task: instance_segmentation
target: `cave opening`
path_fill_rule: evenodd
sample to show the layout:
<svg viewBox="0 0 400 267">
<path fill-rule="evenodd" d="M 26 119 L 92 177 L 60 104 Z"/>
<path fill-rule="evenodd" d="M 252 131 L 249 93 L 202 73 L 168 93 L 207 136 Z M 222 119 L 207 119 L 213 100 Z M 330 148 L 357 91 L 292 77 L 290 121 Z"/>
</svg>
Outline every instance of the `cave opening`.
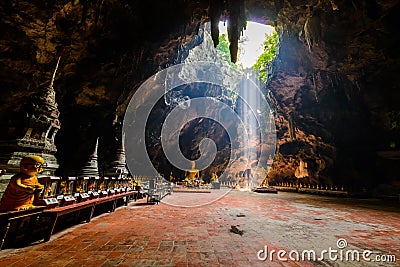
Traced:
<svg viewBox="0 0 400 267">
<path fill-rule="evenodd" d="M 265 51 L 266 42 L 277 32 L 273 26 L 253 21 L 246 21 L 246 28 L 242 32 L 240 37 L 238 41 L 238 54 L 236 63 L 240 68 L 244 69 L 253 69 L 254 66 L 260 58 L 262 54 L 271 51 Z M 219 42 L 218 46 L 223 46 L 223 39 L 225 42 L 229 42 L 228 35 L 228 22 L 224 21 L 219 21 Z M 275 58 L 276 52 L 270 57 Z M 220 51 L 223 51 L 227 48 L 220 48 Z M 274 46 L 274 53 L 277 49 Z M 279 44 L 274 44 L 276 46 Z"/>
<path fill-rule="evenodd" d="M 196 115 L 173 133 L 179 136 L 179 149 L 185 158 L 193 162 L 198 162 L 202 155 L 201 146 L 202 140 L 210 138 L 215 143 L 216 151 L 208 165 L 200 169 L 200 180 L 206 184 L 210 183 L 215 174 L 223 184 L 231 186 L 235 185 L 248 189 L 263 183 L 274 156 L 275 146 L 275 131 L 273 111 L 266 87 L 266 78 L 271 70 L 271 63 L 277 53 L 277 42 L 273 43 L 273 51 L 268 41 L 276 34 L 275 29 L 271 26 L 249 21 L 239 40 L 237 63 L 231 63 L 229 44 L 227 33 L 227 23 L 221 21 L 219 25 L 220 29 L 219 43 L 216 47 L 211 35 L 210 23 L 203 24 L 199 31 L 202 41 L 188 52 L 183 64 L 196 64 L 196 62 L 212 62 L 215 72 L 209 69 L 184 68 L 178 71 L 178 76 L 190 77 L 192 72 L 203 75 L 212 76 L 212 82 L 188 82 L 176 87 L 167 88 L 151 109 L 146 123 L 145 144 L 150 160 L 157 172 L 150 174 L 141 169 L 142 161 L 136 158 L 126 160 L 131 162 L 131 172 L 133 176 L 141 179 L 159 174 L 166 179 L 172 182 L 183 182 L 190 168 L 188 163 L 183 167 L 178 167 L 170 162 L 162 142 L 162 130 L 170 113 L 176 108 L 183 110 L 192 108 L 194 101 L 201 99 L 212 99 L 223 104 L 216 107 L 205 101 L 190 112 Z M 168 87 L 169 79 L 164 77 L 163 86 Z M 156 80 L 161 76 L 158 72 L 152 79 Z M 185 120 L 189 115 L 176 120 Z M 258 68 L 253 67 L 258 63 Z"/>
</svg>

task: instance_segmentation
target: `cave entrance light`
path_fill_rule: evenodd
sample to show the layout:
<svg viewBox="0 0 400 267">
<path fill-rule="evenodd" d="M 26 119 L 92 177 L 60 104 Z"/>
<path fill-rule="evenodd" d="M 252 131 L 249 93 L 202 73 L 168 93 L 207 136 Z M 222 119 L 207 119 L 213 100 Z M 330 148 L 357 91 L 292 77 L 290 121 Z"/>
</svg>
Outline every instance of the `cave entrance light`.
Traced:
<svg viewBox="0 0 400 267">
<path fill-rule="evenodd" d="M 233 67 L 243 73 L 247 78 L 235 86 L 238 91 L 238 95 L 242 97 L 238 102 L 236 108 L 242 120 L 245 127 L 244 132 L 241 136 L 241 143 L 243 147 L 240 158 L 235 160 L 243 164 L 236 164 L 235 172 L 240 178 L 240 187 L 245 190 L 249 190 L 260 183 L 260 177 L 265 177 L 268 170 L 268 165 L 265 169 L 261 168 L 255 168 L 260 161 L 268 160 L 264 158 L 260 158 L 262 147 L 266 145 L 266 140 L 262 137 L 261 132 L 270 131 L 263 127 L 271 128 L 273 121 L 271 111 L 265 98 L 268 94 L 264 92 L 264 97 L 261 88 L 265 88 L 265 83 L 268 70 L 268 66 L 276 55 L 276 50 L 268 50 L 270 41 L 276 32 L 274 27 L 267 25 L 254 22 L 248 21 L 247 26 L 238 42 L 238 54 L 237 61 Z M 226 55 L 228 46 L 227 23 L 221 22 L 219 24 L 219 51 Z M 269 157 L 273 158 L 273 149 L 266 149 Z"/>
<path fill-rule="evenodd" d="M 124 128 L 131 136 L 128 140 L 126 155 L 129 168 L 149 180 L 159 175 L 164 177 L 173 172 L 174 177 L 183 180 L 184 172 L 189 169 L 191 161 L 195 161 L 197 168 L 208 182 L 213 173 L 219 177 L 219 182 L 230 187 L 237 185 L 248 190 L 262 183 L 268 170 L 267 159 L 273 157 L 275 152 L 275 130 L 265 90 L 265 84 L 256 78 L 257 74 L 252 68 L 264 51 L 264 43 L 267 35 L 271 35 L 274 29 L 272 27 L 248 21 L 247 28 L 239 41 L 237 65 L 230 62 L 229 43 L 223 36 L 228 30 L 221 28 L 222 46 L 216 49 L 206 23 L 200 32 L 204 40 L 198 45 L 191 49 L 182 64 L 175 65 L 161 71 L 142 84 L 131 100 L 124 119 Z M 148 155 L 150 148 L 156 152 Z M 220 125 L 224 129 L 219 129 L 216 125 Z M 214 144 L 214 148 L 207 143 Z M 209 122 L 203 123 L 207 118 Z"/>
<path fill-rule="evenodd" d="M 239 40 L 239 46 L 238 59 L 237 64 L 242 66 L 244 70 L 245 69 L 250 69 L 253 67 L 257 60 L 264 51 L 264 43 L 266 39 L 266 35 L 270 37 L 275 30 L 275 28 L 269 25 L 248 21 L 246 29 L 244 30 L 240 39 Z M 220 35 L 227 34 L 227 23 L 221 21 L 219 24 L 219 29 Z"/>
</svg>

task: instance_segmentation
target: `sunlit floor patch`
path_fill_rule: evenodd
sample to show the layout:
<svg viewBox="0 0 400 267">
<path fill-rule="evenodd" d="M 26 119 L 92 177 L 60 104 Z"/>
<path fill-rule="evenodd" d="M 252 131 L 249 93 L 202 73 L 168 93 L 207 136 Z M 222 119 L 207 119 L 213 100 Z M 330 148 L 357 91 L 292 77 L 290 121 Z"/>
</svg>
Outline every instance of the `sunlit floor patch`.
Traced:
<svg viewBox="0 0 400 267">
<path fill-rule="evenodd" d="M 210 204 L 215 202 L 222 198 L 232 190 L 230 189 L 221 189 L 217 190 L 210 190 L 210 193 L 205 193 L 175 192 L 169 195 L 162 199 L 161 203 L 174 206 L 187 207 L 197 207 Z"/>
</svg>

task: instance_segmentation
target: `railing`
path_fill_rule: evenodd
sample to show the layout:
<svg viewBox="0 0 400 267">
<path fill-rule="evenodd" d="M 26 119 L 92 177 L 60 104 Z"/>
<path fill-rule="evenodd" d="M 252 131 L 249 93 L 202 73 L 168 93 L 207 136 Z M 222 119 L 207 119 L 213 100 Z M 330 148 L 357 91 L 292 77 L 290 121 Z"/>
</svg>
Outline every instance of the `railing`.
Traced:
<svg viewBox="0 0 400 267">
<path fill-rule="evenodd" d="M 166 181 L 164 178 L 160 177 L 156 177 L 144 182 L 142 182 L 143 188 L 145 190 L 145 194 L 147 197 L 147 202 L 152 202 L 157 203 L 163 199 L 166 195 L 171 194 L 172 194 L 173 190 L 173 187 L 171 183 Z"/>
</svg>

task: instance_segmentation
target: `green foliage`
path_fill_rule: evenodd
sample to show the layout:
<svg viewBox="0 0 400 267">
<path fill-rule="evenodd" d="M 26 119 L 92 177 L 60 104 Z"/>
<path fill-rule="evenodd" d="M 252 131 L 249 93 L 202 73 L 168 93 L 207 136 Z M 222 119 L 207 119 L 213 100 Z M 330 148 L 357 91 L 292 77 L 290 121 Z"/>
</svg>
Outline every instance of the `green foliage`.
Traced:
<svg viewBox="0 0 400 267">
<path fill-rule="evenodd" d="M 223 34 L 219 36 L 219 43 L 217 47 L 218 51 L 220 52 L 222 56 L 226 61 L 230 61 L 230 56 L 229 43 L 228 38 L 226 34 Z"/>
<path fill-rule="evenodd" d="M 267 35 L 266 34 L 266 39 L 264 43 L 264 52 L 260 55 L 255 64 L 253 67 L 253 69 L 259 72 L 258 76 L 264 83 L 268 80 L 267 79 L 269 72 L 269 67 L 272 62 L 276 56 L 277 54 L 279 41 L 278 40 L 278 35 L 276 31 L 275 30 L 271 36 Z"/>
<path fill-rule="evenodd" d="M 239 70 L 239 66 L 231 61 L 230 58 L 230 54 L 229 43 L 227 34 L 223 34 L 219 36 L 219 43 L 217 47 L 217 49 L 222 56 L 224 60 L 225 61 L 232 67 L 237 70 Z"/>
</svg>

